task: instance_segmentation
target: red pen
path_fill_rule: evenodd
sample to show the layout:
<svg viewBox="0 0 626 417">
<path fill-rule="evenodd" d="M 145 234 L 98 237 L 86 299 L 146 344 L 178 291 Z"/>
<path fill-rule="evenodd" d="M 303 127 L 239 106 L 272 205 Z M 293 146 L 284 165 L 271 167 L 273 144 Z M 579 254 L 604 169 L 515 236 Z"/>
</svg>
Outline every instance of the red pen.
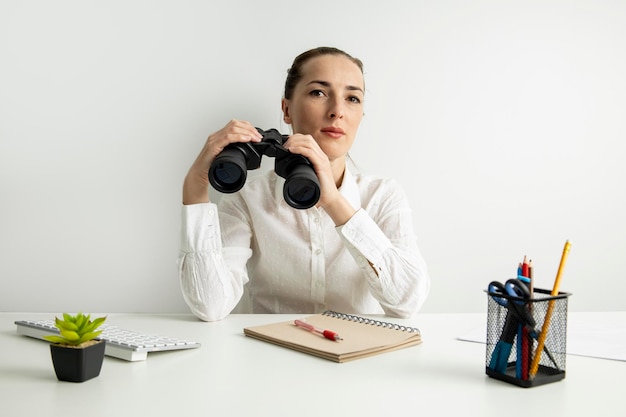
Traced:
<svg viewBox="0 0 626 417">
<path fill-rule="evenodd" d="M 343 340 L 337 333 L 329 330 L 322 330 L 317 328 L 310 324 L 300 320 L 295 320 L 294 323 L 297 326 L 310 331 L 321 335 L 328 339 L 335 341 Z"/>
</svg>

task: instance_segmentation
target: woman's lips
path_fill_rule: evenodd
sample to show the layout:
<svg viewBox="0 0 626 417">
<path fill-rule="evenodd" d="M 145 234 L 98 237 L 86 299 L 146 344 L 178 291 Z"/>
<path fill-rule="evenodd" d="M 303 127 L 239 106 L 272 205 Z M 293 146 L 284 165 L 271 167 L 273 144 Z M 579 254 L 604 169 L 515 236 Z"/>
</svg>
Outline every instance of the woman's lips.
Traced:
<svg viewBox="0 0 626 417">
<path fill-rule="evenodd" d="M 328 128 L 324 128 L 320 131 L 328 136 L 334 138 L 339 138 L 345 134 L 345 133 L 342 128 L 332 127 L 326 127 Z"/>
</svg>

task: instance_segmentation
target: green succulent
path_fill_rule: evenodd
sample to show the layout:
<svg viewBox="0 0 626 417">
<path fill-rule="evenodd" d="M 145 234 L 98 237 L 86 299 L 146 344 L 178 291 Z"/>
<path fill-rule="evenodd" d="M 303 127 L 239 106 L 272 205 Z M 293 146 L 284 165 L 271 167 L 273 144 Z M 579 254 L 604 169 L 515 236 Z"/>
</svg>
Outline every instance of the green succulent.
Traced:
<svg viewBox="0 0 626 417">
<path fill-rule="evenodd" d="M 64 321 L 55 316 L 55 325 L 60 331 L 60 335 L 52 335 L 44 336 L 46 340 L 55 343 L 67 345 L 77 346 L 85 342 L 90 341 L 98 337 L 103 332 L 97 329 L 106 319 L 106 317 L 101 317 L 91 321 L 90 316 L 79 313 L 75 315 L 71 315 L 67 313 L 63 313 Z"/>
</svg>

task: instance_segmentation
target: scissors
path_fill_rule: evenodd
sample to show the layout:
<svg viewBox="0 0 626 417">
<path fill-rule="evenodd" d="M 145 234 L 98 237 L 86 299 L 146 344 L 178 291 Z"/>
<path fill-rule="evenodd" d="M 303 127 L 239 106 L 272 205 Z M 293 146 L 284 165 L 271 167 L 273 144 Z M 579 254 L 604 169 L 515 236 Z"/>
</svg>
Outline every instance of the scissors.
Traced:
<svg viewBox="0 0 626 417">
<path fill-rule="evenodd" d="M 519 323 L 527 327 L 529 331 L 534 331 L 536 334 L 535 328 L 536 322 L 528 308 L 528 303 L 531 298 L 530 292 L 525 283 L 518 279 L 513 278 L 508 280 L 505 284 L 497 281 L 492 281 L 488 287 L 488 292 L 497 303 L 508 309 L 509 313 L 512 311 Z"/>
<path fill-rule="evenodd" d="M 535 328 L 536 322 L 527 307 L 528 302 L 531 298 L 529 290 L 523 282 L 518 279 L 510 279 L 504 284 L 497 281 L 492 281 L 488 286 L 488 292 L 496 302 L 507 309 L 504 325 L 499 339 L 493 352 L 489 366 L 489 368 L 497 372 L 502 373 L 506 371 L 513 343 L 518 332 L 518 327 L 523 326 L 527 328 L 531 337 L 537 338 Z"/>
<path fill-rule="evenodd" d="M 537 323 L 528 308 L 528 304 L 531 297 L 530 292 L 525 283 L 518 279 L 514 278 L 508 280 L 503 284 L 497 281 L 492 281 L 488 286 L 488 294 L 499 304 L 507 309 L 507 313 L 501 335 L 492 355 L 489 368 L 497 372 L 504 373 L 508 365 L 508 361 L 514 340 L 518 333 L 518 329 L 521 325 L 526 328 L 531 339 L 538 339 L 538 333 L 535 327 Z M 557 369 L 558 365 L 548 349 L 544 346 L 544 350 Z"/>
</svg>

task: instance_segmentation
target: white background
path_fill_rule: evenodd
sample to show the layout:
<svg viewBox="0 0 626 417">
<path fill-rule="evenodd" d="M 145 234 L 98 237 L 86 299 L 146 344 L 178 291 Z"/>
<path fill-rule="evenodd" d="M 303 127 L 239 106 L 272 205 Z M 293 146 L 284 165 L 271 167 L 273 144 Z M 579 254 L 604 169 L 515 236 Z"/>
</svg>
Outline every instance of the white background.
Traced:
<svg viewBox="0 0 626 417">
<path fill-rule="evenodd" d="M 626 163 L 626 2 L 603 0 L 575 1 L 466 1 L 462 0 L 365 2 L 357 0 L 282 1 L 278 0 L 182 1 L 0 1 L 0 311 L 187 312 L 178 287 L 177 265 L 182 179 L 208 135 L 232 118 L 245 119 L 258 126 L 289 131 L 281 120 L 280 101 L 286 71 L 296 54 L 319 45 L 337 46 L 365 61 L 366 115 L 351 155 L 363 172 L 398 178 L 411 198 L 420 246 L 432 275 L 432 290 L 423 312 L 485 312 L 487 282 L 511 278 L 524 254 L 533 260 L 538 287 L 552 288 L 565 240 L 573 242 L 560 289 L 572 293 L 569 310 L 590 311 L 624 310 L 626 262 Z"/>
</svg>

